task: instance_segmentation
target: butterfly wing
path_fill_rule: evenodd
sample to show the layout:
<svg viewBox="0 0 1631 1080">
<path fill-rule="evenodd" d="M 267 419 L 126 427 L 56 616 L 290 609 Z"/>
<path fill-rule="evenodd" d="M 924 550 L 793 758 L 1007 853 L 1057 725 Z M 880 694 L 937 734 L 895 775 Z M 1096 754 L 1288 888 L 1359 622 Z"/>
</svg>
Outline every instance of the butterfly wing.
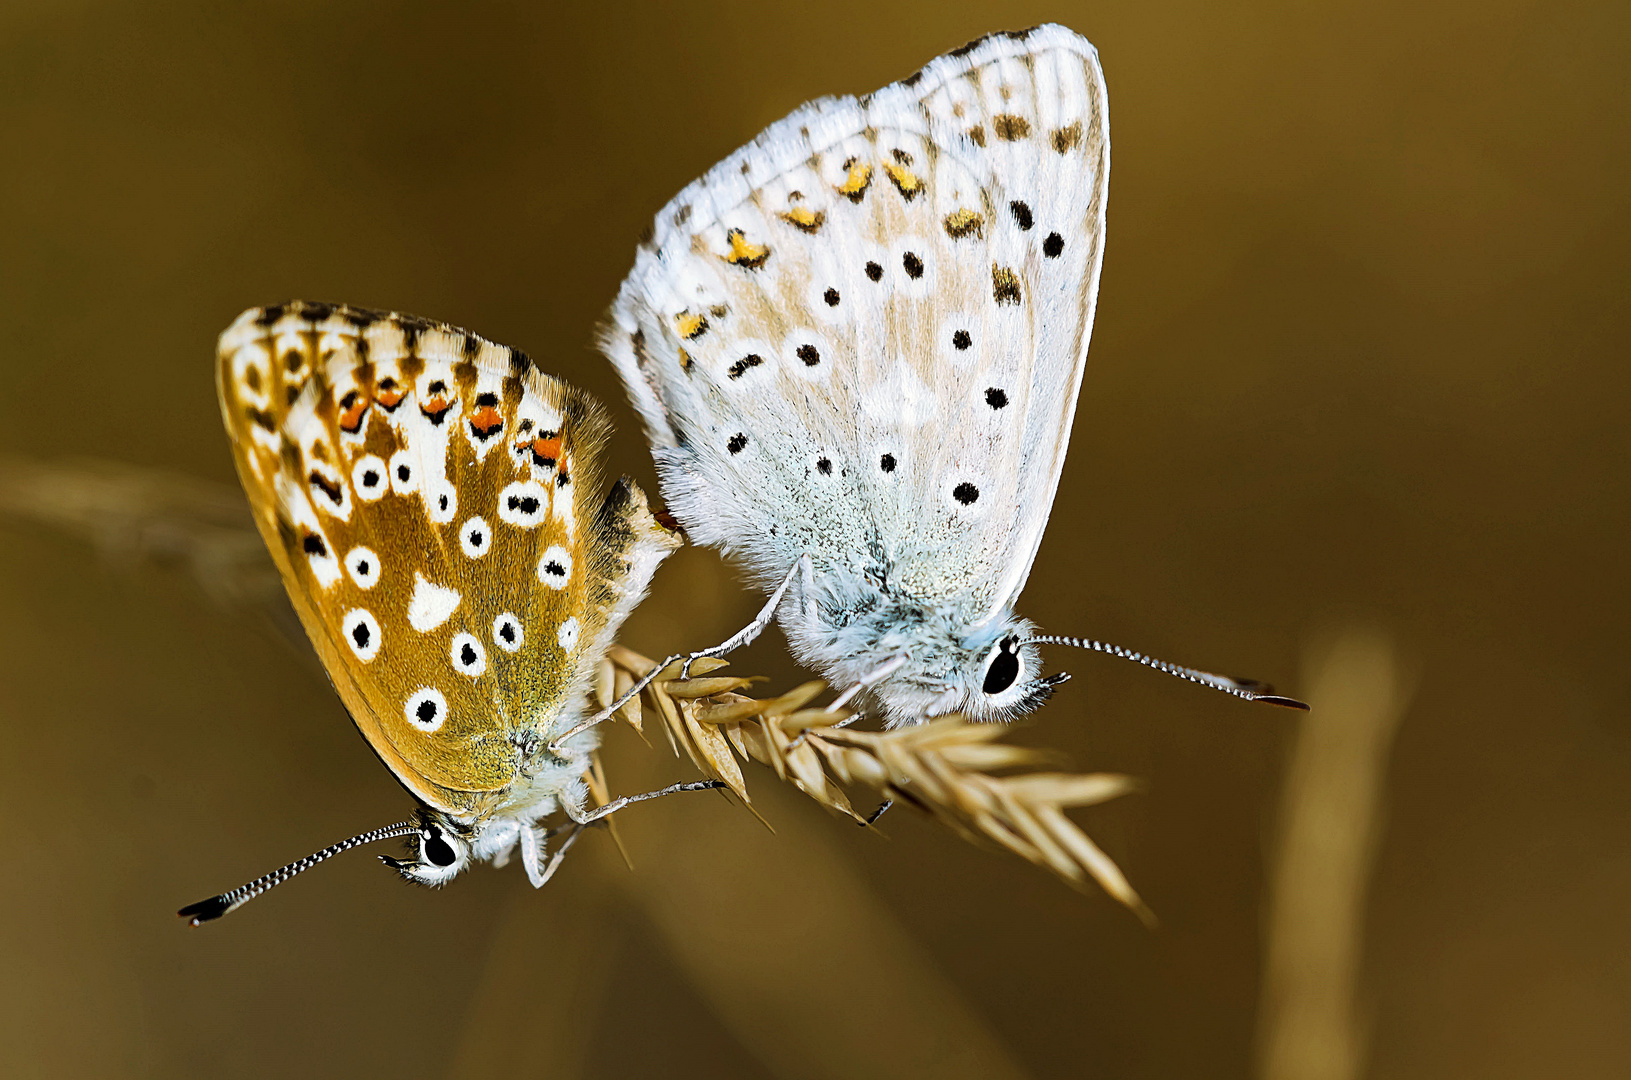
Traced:
<svg viewBox="0 0 1631 1080">
<path fill-rule="evenodd" d="M 221 336 L 218 373 L 220 405 L 254 515 L 314 646 L 360 730 L 401 781 L 427 804 L 458 815 L 499 807 L 531 756 L 577 715 L 595 664 L 661 561 L 680 541 L 653 520 L 638 489 L 624 479 L 600 501 L 599 464 L 609 427 L 592 399 L 535 369 L 525 355 L 449 326 L 399 315 L 299 303 L 247 312 Z"/>
<path fill-rule="evenodd" d="M 738 553 L 761 585 L 769 585 L 805 552 L 952 607 L 976 622 L 1010 605 L 1029 574 L 1061 473 L 1086 356 L 1102 259 L 1109 158 L 1106 90 L 1094 47 L 1062 26 L 984 38 L 867 97 L 815 101 L 779 122 L 689 187 L 659 213 L 614 306 L 603 343 L 646 423 L 670 507 L 696 541 Z"/>
</svg>

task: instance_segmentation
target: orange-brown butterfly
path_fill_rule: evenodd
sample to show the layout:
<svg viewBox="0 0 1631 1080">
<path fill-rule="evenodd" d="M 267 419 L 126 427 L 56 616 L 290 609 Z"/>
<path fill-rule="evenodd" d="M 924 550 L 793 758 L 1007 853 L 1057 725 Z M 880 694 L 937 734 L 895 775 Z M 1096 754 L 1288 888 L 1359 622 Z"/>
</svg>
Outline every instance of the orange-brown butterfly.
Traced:
<svg viewBox="0 0 1631 1080">
<path fill-rule="evenodd" d="M 589 687 L 607 646 L 681 536 L 655 520 L 640 489 L 625 476 L 601 496 L 599 468 L 610 425 L 593 399 L 536 369 L 526 355 L 447 325 L 412 317 L 297 301 L 245 312 L 219 338 L 217 377 L 220 405 L 242 483 L 292 602 L 338 693 L 370 745 L 421 805 L 409 820 L 351 838 L 236 889 L 181 910 L 194 924 L 214 919 L 333 854 L 364 843 L 408 835 L 411 857 L 384 860 L 414 882 L 443 885 L 476 860 L 503 864 L 517 847 L 532 883 L 543 885 L 583 825 L 630 801 L 708 784 L 681 785 L 588 810 L 584 774 L 597 737 L 592 729 L 566 734 L 586 716 Z M 560 810 L 572 820 L 567 841 L 546 861 L 542 819 Z"/>
</svg>

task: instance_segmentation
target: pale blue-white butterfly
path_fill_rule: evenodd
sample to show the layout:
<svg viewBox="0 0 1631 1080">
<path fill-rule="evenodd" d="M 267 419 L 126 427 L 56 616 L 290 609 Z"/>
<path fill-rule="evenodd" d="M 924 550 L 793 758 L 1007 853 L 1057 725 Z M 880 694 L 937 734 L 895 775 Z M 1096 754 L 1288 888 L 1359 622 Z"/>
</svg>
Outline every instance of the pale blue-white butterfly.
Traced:
<svg viewBox="0 0 1631 1080">
<path fill-rule="evenodd" d="M 1114 653 L 1248 699 L 1300 706 L 1260 685 L 1179 667 L 1100 642 L 1038 635 L 1012 608 L 1029 574 L 1059 482 L 1088 348 L 1104 245 L 1109 149 L 1106 89 L 1095 47 L 1067 28 L 1052 25 L 986 37 L 934 60 L 918 73 L 867 96 L 819 99 L 793 112 L 689 186 L 659 212 L 614 305 L 602 342 L 646 424 L 667 505 L 692 540 L 729 553 L 772 598 L 757 620 L 710 655 L 747 642 L 778 616 L 796 657 L 853 693 L 865 687 L 890 726 L 955 711 L 980 720 L 1005 720 L 1037 707 L 1066 676 L 1041 676 L 1036 644 L 1059 643 Z"/>
</svg>

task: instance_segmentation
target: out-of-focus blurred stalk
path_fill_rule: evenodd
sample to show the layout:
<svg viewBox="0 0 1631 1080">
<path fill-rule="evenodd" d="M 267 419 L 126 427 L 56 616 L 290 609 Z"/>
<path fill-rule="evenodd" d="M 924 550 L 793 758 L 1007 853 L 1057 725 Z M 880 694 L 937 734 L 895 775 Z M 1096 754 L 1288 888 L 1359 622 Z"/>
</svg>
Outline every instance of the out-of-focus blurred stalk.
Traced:
<svg viewBox="0 0 1631 1080">
<path fill-rule="evenodd" d="M 1310 648 L 1302 681 L 1314 710 L 1301 719 L 1285 782 L 1269 903 L 1259 1025 L 1260 1076 L 1267 1080 L 1353 1080 L 1364 1068 L 1367 1021 L 1357 997 L 1366 898 L 1385 808 L 1386 769 L 1393 738 L 1408 705 L 1413 681 L 1402 672 L 1392 639 L 1376 630 L 1351 626 L 1323 648 Z"/>
<path fill-rule="evenodd" d="M 233 487 L 170 472 L 99 459 L 41 462 L 24 458 L 0 457 L 0 515 L 34 520 L 84 538 L 116 562 L 144 560 L 182 564 L 212 598 L 223 603 L 261 601 L 281 596 L 277 575 L 254 528 L 244 496 Z"/>
</svg>

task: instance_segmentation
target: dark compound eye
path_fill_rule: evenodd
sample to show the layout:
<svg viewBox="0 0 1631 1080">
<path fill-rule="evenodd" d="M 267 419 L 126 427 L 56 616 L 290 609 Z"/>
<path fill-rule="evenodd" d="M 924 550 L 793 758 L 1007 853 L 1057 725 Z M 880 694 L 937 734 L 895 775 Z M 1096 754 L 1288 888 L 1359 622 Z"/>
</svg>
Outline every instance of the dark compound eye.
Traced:
<svg viewBox="0 0 1631 1080">
<path fill-rule="evenodd" d="M 454 864 L 458 860 L 455 851 L 445 840 L 440 829 L 432 825 L 423 834 L 422 850 L 426 859 L 436 866 L 445 868 Z"/>
<path fill-rule="evenodd" d="M 1002 641 L 998 649 L 989 662 L 982 687 L 984 693 L 988 695 L 999 694 L 1011 687 L 1018 677 L 1020 670 L 1020 659 L 1012 649 L 1017 643 L 1015 638 L 1011 637 Z"/>
</svg>

